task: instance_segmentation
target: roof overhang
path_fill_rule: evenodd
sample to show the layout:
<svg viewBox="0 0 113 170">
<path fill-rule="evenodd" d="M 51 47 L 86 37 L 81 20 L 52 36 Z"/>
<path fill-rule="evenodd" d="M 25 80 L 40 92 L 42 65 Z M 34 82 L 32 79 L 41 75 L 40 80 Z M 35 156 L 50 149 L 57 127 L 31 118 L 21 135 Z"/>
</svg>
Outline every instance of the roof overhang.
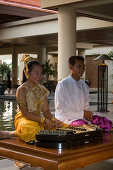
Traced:
<svg viewBox="0 0 113 170">
<path fill-rule="evenodd" d="M 53 14 L 58 12 L 56 11 L 55 11 L 47 9 L 42 9 L 40 6 L 40 1 L 38 0 L 37 1 L 35 0 L 30 1 L 26 0 L 22 1 L 23 0 L 0 0 L 0 4 L 1 8 L 0 10 L 2 10 L 2 12 L 4 11 L 2 9 L 6 8 L 11 10 L 9 11 L 12 11 L 12 9 L 15 9 L 12 7 L 19 8 L 20 11 L 23 7 L 23 9 L 27 9 L 32 10 L 33 13 L 33 10 L 43 12 L 52 13 Z"/>
<path fill-rule="evenodd" d="M 90 16 L 96 18 L 101 18 L 101 19 L 113 21 L 113 11 L 112 13 L 113 5 L 113 0 L 56 0 L 58 1 L 54 0 L 41 0 L 41 7 L 44 8 L 50 9 L 53 10 L 58 10 L 59 7 L 66 6 L 75 8 L 76 12 L 80 14 Z"/>
</svg>

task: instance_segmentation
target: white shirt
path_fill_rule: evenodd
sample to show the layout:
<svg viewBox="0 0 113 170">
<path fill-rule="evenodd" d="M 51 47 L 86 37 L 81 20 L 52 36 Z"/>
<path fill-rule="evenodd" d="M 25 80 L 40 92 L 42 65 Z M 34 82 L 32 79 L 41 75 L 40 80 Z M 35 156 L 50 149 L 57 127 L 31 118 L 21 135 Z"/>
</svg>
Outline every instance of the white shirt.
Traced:
<svg viewBox="0 0 113 170">
<path fill-rule="evenodd" d="M 86 83 L 81 80 L 77 81 L 70 76 L 68 76 L 68 77 L 59 82 L 56 88 L 55 95 L 55 117 L 59 120 L 60 120 L 65 123 L 69 124 L 73 121 L 79 119 L 83 119 L 84 110 L 89 110 L 89 88 Z"/>
</svg>

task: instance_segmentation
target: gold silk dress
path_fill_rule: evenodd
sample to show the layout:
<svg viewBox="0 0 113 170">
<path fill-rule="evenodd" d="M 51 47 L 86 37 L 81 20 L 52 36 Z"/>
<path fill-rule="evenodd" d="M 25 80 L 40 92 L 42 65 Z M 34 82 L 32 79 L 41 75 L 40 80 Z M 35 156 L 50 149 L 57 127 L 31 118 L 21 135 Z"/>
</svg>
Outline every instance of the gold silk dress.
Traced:
<svg viewBox="0 0 113 170">
<path fill-rule="evenodd" d="M 28 119 L 22 115 L 22 113 L 18 107 L 18 111 L 18 112 L 15 117 L 15 129 L 16 127 L 15 135 L 17 136 L 24 141 L 33 140 L 35 139 L 35 134 L 39 132 L 39 130 L 44 130 L 44 126 L 43 123 L 36 122 Z M 44 98 L 49 95 L 49 91 L 43 86 L 39 84 L 34 87 L 29 89 L 27 94 L 26 95 L 26 100 L 28 111 L 33 114 L 35 114 L 41 117 L 41 114 L 44 102 Z M 20 105 L 20 106 L 22 105 L 22 101 L 18 100 L 18 98 L 17 97 L 18 106 Z"/>
</svg>

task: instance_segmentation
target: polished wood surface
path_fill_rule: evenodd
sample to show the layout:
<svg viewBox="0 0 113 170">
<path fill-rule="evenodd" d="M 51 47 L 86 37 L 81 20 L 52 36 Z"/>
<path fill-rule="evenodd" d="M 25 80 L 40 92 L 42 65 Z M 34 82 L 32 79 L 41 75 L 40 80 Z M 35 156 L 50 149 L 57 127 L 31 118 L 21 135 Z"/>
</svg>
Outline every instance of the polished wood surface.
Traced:
<svg viewBox="0 0 113 170">
<path fill-rule="evenodd" d="M 0 140 L 0 156 L 2 157 L 6 157 L 11 159 L 18 160 L 29 163 L 30 164 L 35 167 L 42 167 L 46 170 L 58 170 L 56 169 L 63 170 L 71 170 L 75 168 L 82 168 L 90 164 L 94 163 L 108 159 L 113 158 L 113 133 L 112 131 L 108 133 L 104 133 L 103 138 L 103 140 L 96 143 L 92 143 L 83 145 L 75 146 L 65 149 L 60 149 L 46 148 L 40 147 L 33 145 L 29 145 L 25 143 L 17 138 L 8 139 Z"/>
</svg>

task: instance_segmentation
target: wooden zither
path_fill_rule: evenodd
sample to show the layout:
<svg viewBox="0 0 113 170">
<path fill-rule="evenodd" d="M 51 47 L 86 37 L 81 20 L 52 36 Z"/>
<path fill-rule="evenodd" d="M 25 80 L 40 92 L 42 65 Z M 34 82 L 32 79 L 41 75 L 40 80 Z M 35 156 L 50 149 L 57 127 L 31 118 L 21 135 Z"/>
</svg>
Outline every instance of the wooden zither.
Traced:
<svg viewBox="0 0 113 170">
<path fill-rule="evenodd" d="M 95 125 L 93 125 L 89 124 L 91 125 L 86 125 L 75 127 L 71 127 L 63 129 L 63 128 L 58 129 L 54 130 L 39 130 L 41 131 L 37 134 L 36 135 L 36 140 L 34 141 L 27 141 L 27 143 L 32 144 L 36 143 L 35 144 L 42 147 L 51 147 L 55 148 L 64 147 L 70 147 L 74 145 L 76 146 L 77 145 L 90 143 L 94 142 L 98 142 L 98 141 L 102 140 L 103 133 L 102 129 Z"/>
</svg>

